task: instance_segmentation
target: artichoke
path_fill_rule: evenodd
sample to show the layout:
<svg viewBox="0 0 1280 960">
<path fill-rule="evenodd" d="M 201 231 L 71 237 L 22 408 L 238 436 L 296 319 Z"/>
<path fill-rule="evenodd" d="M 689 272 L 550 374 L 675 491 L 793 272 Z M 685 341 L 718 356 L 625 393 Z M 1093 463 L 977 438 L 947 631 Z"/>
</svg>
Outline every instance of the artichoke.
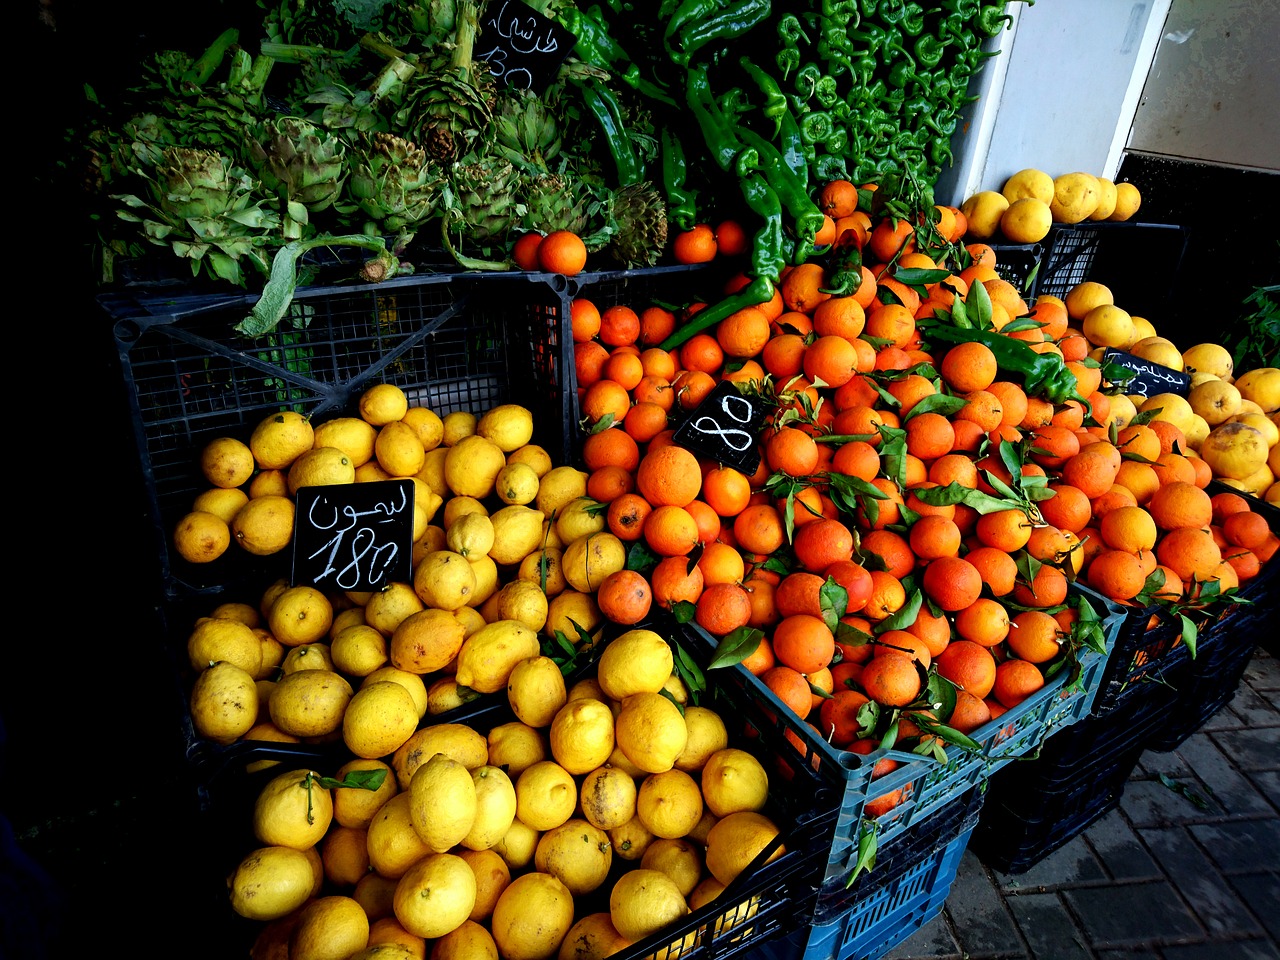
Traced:
<svg viewBox="0 0 1280 960">
<path fill-rule="evenodd" d="M 284 230 L 286 239 L 299 239 L 310 222 L 310 214 L 328 210 L 340 196 L 347 173 L 345 142 L 309 121 L 298 117 L 284 117 L 264 122 L 248 136 L 247 147 L 250 160 L 267 190 L 276 194 L 285 206 Z"/>
<path fill-rule="evenodd" d="M 557 120 L 541 97 L 521 88 L 509 88 L 500 99 L 494 122 L 494 133 L 497 149 L 512 162 L 529 171 L 548 171 L 550 162 L 561 153 L 561 140 Z"/>
<path fill-rule="evenodd" d="M 621 186 L 614 194 L 612 210 L 616 231 L 605 248 L 606 252 L 625 267 L 653 266 L 665 247 L 668 230 L 666 201 L 662 194 L 649 182 Z"/>
<path fill-rule="evenodd" d="M 448 229 L 462 234 L 464 240 L 481 247 L 494 245 L 505 248 L 507 233 L 522 220 L 526 207 L 518 200 L 522 177 L 520 171 L 501 154 L 490 152 L 470 155 L 451 165 L 444 191 L 444 199 Z"/>
<path fill-rule="evenodd" d="M 262 209 L 259 185 L 249 174 L 215 151 L 184 147 L 166 147 L 153 171 L 137 171 L 148 185 L 150 202 L 130 193 L 112 196 L 125 205 L 116 213 L 121 220 L 138 224 L 147 242 L 170 248 L 174 254 L 190 261 L 193 277 L 203 269 L 211 276 L 246 286 L 239 262 L 244 258 L 264 277 L 270 270 L 269 248 L 278 244 L 280 220 L 274 212 Z"/>
<path fill-rule="evenodd" d="M 437 214 L 444 178 L 443 170 L 431 161 L 423 150 L 412 142 L 391 134 L 379 132 L 360 136 L 350 158 L 351 173 L 347 185 L 348 194 L 361 211 L 370 216 L 374 233 L 410 231 L 423 221 Z"/>
</svg>

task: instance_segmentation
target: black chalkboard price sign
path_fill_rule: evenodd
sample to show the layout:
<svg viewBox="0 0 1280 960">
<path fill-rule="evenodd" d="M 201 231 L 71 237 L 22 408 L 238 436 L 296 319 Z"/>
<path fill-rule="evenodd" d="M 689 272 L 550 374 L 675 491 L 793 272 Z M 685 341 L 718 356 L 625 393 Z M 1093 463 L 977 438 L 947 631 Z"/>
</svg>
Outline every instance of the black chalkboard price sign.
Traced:
<svg viewBox="0 0 1280 960">
<path fill-rule="evenodd" d="M 562 63 L 576 44 L 576 36 L 560 24 L 519 0 L 491 0 L 481 20 L 479 34 L 475 43 L 473 59 L 485 63 L 493 75 L 506 85 L 541 93 L 550 85 Z"/>
<path fill-rule="evenodd" d="M 292 583 L 346 591 L 375 591 L 393 582 L 412 582 L 414 483 L 410 478 L 384 481 L 302 487 L 297 491 L 292 564 Z"/>
<path fill-rule="evenodd" d="M 1105 368 L 1111 363 L 1132 372 L 1133 376 L 1123 384 L 1122 389 L 1127 394 L 1148 397 L 1164 393 L 1173 393 L 1184 397 L 1189 393 L 1191 379 L 1190 375 L 1114 348 L 1109 348 L 1104 351 L 1101 361 L 1104 369 L 1104 381 L 1107 378 Z"/>
<path fill-rule="evenodd" d="M 673 440 L 698 456 L 733 467 L 747 474 L 753 474 L 759 464 L 760 454 L 758 444 L 760 431 L 765 418 L 765 410 L 749 397 L 742 395 L 731 381 L 721 381 L 692 412 L 673 434 Z"/>
</svg>

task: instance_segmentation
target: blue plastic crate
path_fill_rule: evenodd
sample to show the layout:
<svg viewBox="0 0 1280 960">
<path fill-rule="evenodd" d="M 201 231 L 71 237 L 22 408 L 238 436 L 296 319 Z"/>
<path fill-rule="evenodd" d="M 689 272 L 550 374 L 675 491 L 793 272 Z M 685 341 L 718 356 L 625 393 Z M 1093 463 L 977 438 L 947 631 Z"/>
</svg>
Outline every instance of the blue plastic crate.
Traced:
<svg viewBox="0 0 1280 960">
<path fill-rule="evenodd" d="M 757 954 L 764 960 L 873 960 L 892 949 L 937 915 L 945 903 L 984 803 L 982 788 L 976 788 L 950 802 L 927 823 L 903 834 L 879 852 L 875 869 L 861 876 L 851 888 L 827 883 L 820 893 L 812 926 L 763 947 Z"/>
<path fill-rule="evenodd" d="M 858 859 L 859 842 L 865 830 L 874 830 L 878 846 L 883 848 L 989 778 L 991 774 L 1009 762 L 1036 750 L 1048 737 L 1088 716 L 1122 617 L 1099 596 L 1073 584 L 1072 592 L 1084 595 L 1103 621 L 1107 654 L 1082 650 L 1080 676 L 1072 683 L 1064 669 L 1048 680 L 1041 690 L 968 735 L 980 745 L 976 752 L 948 746 L 946 762 L 906 751 L 878 749 L 866 755 L 832 747 L 816 729 L 803 721 L 742 665 L 715 670 L 716 677 L 730 672 L 776 708 L 776 724 L 788 732 L 786 740 L 798 763 L 808 765 L 841 790 L 843 797 L 830 847 L 823 884 L 846 879 Z M 868 803 L 881 799 L 891 802 L 890 794 L 898 795 L 898 802 L 876 818 L 867 814 Z M 684 628 L 713 649 L 717 639 L 692 623 Z M 898 762 L 897 768 L 873 779 L 874 768 L 884 758 Z"/>
</svg>

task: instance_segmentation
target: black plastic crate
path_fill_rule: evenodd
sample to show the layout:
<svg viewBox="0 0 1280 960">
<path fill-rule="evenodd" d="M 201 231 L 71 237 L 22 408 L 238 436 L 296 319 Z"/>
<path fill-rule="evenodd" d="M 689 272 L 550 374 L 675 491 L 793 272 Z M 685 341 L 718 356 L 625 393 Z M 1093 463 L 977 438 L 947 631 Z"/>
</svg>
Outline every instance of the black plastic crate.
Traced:
<svg viewBox="0 0 1280 960">
<path fill-rule="evenodd" d="M 1152 736 L 1164 723 L 1172 694 L 1162 701 L 1159 697 L 1131 698 L 1115 712 L 1089 718 L 1064 730 L 1046 742 L 1040 750 L 998 770 L 991 776 L 982 813 L 969 845 L 985 864 L 1006 873 L 1021 873 L 1084 831 L 1088 826 L 1118 805 L 1128 780 Z"/>
<path fill-rule="evenodd" d="M 700 703 L 717 711 L 726 724 L 730 745 L 752 752 L 764 765 L 769 775 L 769 797 L 763 812 L 781 829 L 779 835 L 717 898 L 659 932 L 612 955 L 622 960 L 661 956 L 663 960 L 736 957 L 755 951 L 760 945 L 806 928 L 814 907 L 837 814 L 838 797 L 814 769 L 790 764 L 791 755 L 784 748 L 784 731 L 773 722 L 770 707 L 751 686 L 718 670 L 715 682 L 709 682 Z M 193 893 L 204 913 L 220 917 L 217 926 L 233 945 L 245 950 L 264 924 L 235 915 L 228 904 L 225 880 L 243 856 L 259 845 L 252 833 L 252 807 L 258 793 L 273 776 L 291 768 L 310 768 L 329 776 L 349 757 L 327 756 L 319 764 L 285 756 L 285 765 L 247 773 L 242 765 L 225 766 L 203 783 L 210 829 L 201 839 L 210 872 Z M 445 718 L 433 718 L 431 722 L 461 723 L 481 731 L 515 719 L 504 696 L 477 701 Z M 624 868 L 639 866 L 616 857 L 608 878 L 598 890 L 576 901 L 576 918 L 595 911 L 608 911 L 608 892 Z M 704 670 L 708 654 L 681 639 L 668 618 L 658 618 L 644 625 L 660 632 Z M 766 864 L 780 845 L 784 853 Z M 268 748 L 259 757 L 274 756 Z"/>
<path fill-rule="evenodd" d="M 1037 275 L 1037 293 L 1063 298 L 1078 283 L 1088 280 L 1103 283 L 1112 289 L 1117 304 L 1134 313 L 1156 316 L 1164 315 L 1161 307 L 1173 289 L 1173 282 L 1187 246 L 1188 232 L 1182 225 L 1138 222 L 1085 221 L 1077 224 L 1054 224 L 1042 244 L 1044 250 Z M 1146 263 L 1150 258 L 1151 265 L 1142 269 L 1135 269 L 1136 262 Z"/>
<path fill-rule="evenodd" d="M 200 451 L 209 440 L 223 435 L 247 440 L 259 421 L 280 409 L 295 409 L 317 422 L 355 414 L 360 393 L 377 382 L 391 382 L 403 388 L 413 404 L 429 407 L 442 416 L 455 410 L 479 413 L 506 401 L 525 404 L 536 411 L 534 440 L 560 462 L 567 464 L 577 442 L 571 427 L 576 409 L 575 389 L 564 373 L 572 373 L 568 301 L 545 274 L 399 277 L 380 284 L 299 288 L 287 316 L 273 333 L 249 339 L 232 329 L 250 312 L 255 296 L 156 296 L 127 291 L 102 294 L 98 302 L 110 317 L 152 518 L 159 536 L 158 552 L 165 595 L 220 591 L 234 583 L 265 583 L 286 572 L 287 552 L 259 559 L 233 547 L 214 563 L 193 565 L 170 552 L 170 532 L 198 494 L 209 486 L 199 470 Z"/>
<path fill-rule="evenodd" d="M 1028 305 L 1032 305 L 1038 292 L 1039 270 L 1044 251 L 1043 245 L 1038 244 L 990 244 L 996 254 L 995 272 L 1003 279 L 1014 285 Z"/>
</svg>

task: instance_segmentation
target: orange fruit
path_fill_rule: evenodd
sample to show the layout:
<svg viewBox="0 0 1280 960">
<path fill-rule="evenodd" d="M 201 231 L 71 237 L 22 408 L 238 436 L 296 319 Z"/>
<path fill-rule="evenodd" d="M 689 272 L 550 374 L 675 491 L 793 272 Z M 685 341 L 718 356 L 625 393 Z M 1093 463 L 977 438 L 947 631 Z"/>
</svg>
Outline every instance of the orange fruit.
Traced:
<svg viewBox="0 0 1280 960">
<path fill-rule="evenodd" d="M 587 258 L 587 250 L 584 242 L 577 234 L 567 230 L 558 230 L 547 234 L 537 247 L 536 253 L 538 265 L 543 271 L 561 274 L 567 276 L 575 276 L 584 270 Z"/>
<path fill-rule="evenodd" d="M 902 707 L 911 703 L 919 696 L 922 686 L 921 678 L 915 661 L 903 654 L 890 651 L 873 656 L 865 665 L 860 675 L 860 681 L 866 694 L 872 699 L 885 706 Z"/>
<path fill-rule="evenodd" d="M 921 582 L 924 593 L 943 610 L 950 612 L 958 611 L 968 606 L 978 599 L 982 588 L 982 579 L 977 569 L 963 557 L 942 557 L 927 563 Z"/>
<path fill-rule="evenodd" d="M 779 662 L 806 674 L 813 673 L 828 666 L 833 658 L 835 646 L 832 631 L 820 617 L 802 613 L 785 616 L 775 625 L 770 640 L 775 657 Z"/>
<path fill-rule="evenodd" d="M 695 605 L 695 621 L 714 636 L 721 637 L 748 624 L 751 614 L 751 605 L 749 596 L 741 585 L 732 583 L 720 583 L 705 586 Z"/>
<path fill-rule="evenodd" d="M 996 661 L 988 649 L 974 642 L 965 640 L 954 640 L 934 660 L 938 674 L 954 683 L 959 688 L 981 699 L 985 699 L 992 691 L 996 677 Z"/>
<path fill-rule="evenodd" d="M 1025 660 L 1008 659 L 997 666 L 995 680 L 992 692 L 1000 703 L 1009 708 L 1015 707 L 1044 686 L 1044 678 L 1037 666 Z"/>
<path fill-rule="evenodd" d="M 716 257 L 718 250 L 716 236 L 712 227 L 707 224 L 697 224 L 688 231 L 677 231 L 671 242 L 672 255 L 677 262 L 683 264 L 709 263 Z"/>
<path fill-rule="evenodd" d="M 651 586 L 645 576 L 636 571 L 624 569 L 609 573 L 600 583 L 596 593 L 596 603 L 601 613 L 612 622 L 627 625 L 636 624 L 649 615 L 653 599 Z"/>
<path fill-rule="evenodd" d="M 684 447 L 673 444 L 655 449 L 648 449 L 641 458 L 636 470 L 636 490 L 655 507 L 667 505 L 685 507 L 696 498 L 701 488 L 702 477 L 696 456 Z"/>
</svg>

